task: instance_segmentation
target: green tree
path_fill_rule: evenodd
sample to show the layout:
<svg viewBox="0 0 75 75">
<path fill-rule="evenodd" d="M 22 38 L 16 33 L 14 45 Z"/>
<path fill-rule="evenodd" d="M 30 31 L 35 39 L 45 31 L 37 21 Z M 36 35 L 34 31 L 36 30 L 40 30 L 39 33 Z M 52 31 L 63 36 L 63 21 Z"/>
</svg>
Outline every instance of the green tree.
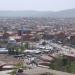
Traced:
<svg viewBox="0 0 75 75">
<path fill-rule="evenodd" d="M 70 72 L 71 62 L 69 59 L 63 56 L 61 58 L 61 56 L 55 60 L 56 61 L 50 64 L 50 68 L 57 70 L 65 71 Z"/>
</svg>

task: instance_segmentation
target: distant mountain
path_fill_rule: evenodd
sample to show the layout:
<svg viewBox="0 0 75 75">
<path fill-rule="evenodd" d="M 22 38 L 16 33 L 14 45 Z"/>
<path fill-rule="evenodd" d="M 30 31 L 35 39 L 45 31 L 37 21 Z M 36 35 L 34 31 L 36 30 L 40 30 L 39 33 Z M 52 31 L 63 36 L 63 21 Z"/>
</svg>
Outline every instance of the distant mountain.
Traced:
<svg viewBox="0 0 75 75">
<path fill-rule="evenodd" d="M 0 11 L 0 17 L 75 17 L 75 9 L 70 9 L 66 10 L 60 11 L 59 12 L 45 11 Z"/>
<path fill-rule="evenodd" d="M 75 17 L 75 9 L 70 9 L 61 11 L 55 13 L 55 16 L 60 17 Z"/>
<path fill-rule="evenodd" d="M 0 11 L 0 17 L 47 17 L 53 14 L 54 12 L 47 11 L 49 12 L 41 11 Z"/>
</svg>

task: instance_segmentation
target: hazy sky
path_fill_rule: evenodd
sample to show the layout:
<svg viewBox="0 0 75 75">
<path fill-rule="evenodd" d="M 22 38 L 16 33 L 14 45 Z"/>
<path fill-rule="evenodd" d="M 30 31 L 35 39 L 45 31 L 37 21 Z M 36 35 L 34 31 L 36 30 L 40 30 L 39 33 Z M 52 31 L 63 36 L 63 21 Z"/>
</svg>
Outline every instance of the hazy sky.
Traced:
<svg viewBox="0 0 75 75">
<path fill-rule="evenodd" d="M 57 11 L 67 9 L 75 8 L 75 0 L 0 0 L 0 10 L 33 10 L 46 11 Z"/>
</svg>

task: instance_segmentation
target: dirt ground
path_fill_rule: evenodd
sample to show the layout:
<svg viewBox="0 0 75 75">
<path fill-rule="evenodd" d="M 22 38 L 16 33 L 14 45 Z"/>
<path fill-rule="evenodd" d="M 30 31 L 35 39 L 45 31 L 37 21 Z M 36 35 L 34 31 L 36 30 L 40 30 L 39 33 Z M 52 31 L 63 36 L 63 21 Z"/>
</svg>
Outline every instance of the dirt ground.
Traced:
<svg viewBox="0 0 75 75">
<path fill-rule="evenodd" d="M 15 58 L 12 56 L 5 54 L 0 54 L 0 61 L 1 61 L 7 64 L 11 64 L 15 65 L 17 63 L 21 62 L 23 60 L 16 58 Z"/>
</svg>

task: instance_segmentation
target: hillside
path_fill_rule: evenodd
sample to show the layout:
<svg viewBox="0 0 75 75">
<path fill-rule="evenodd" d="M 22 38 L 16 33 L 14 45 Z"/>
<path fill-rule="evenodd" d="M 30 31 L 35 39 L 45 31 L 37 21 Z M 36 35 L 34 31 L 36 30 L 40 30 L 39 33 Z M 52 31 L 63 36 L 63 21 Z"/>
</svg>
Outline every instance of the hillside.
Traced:
<svg viewBox="0 0 75 75">
<path fill-rule="evenodd" d="M 0 11 L 0 17 L 75 17 L 75 9 L 70 9 L 66 10 L 60 11 L 59 12 L 45 11 Z"/>
</svg>

